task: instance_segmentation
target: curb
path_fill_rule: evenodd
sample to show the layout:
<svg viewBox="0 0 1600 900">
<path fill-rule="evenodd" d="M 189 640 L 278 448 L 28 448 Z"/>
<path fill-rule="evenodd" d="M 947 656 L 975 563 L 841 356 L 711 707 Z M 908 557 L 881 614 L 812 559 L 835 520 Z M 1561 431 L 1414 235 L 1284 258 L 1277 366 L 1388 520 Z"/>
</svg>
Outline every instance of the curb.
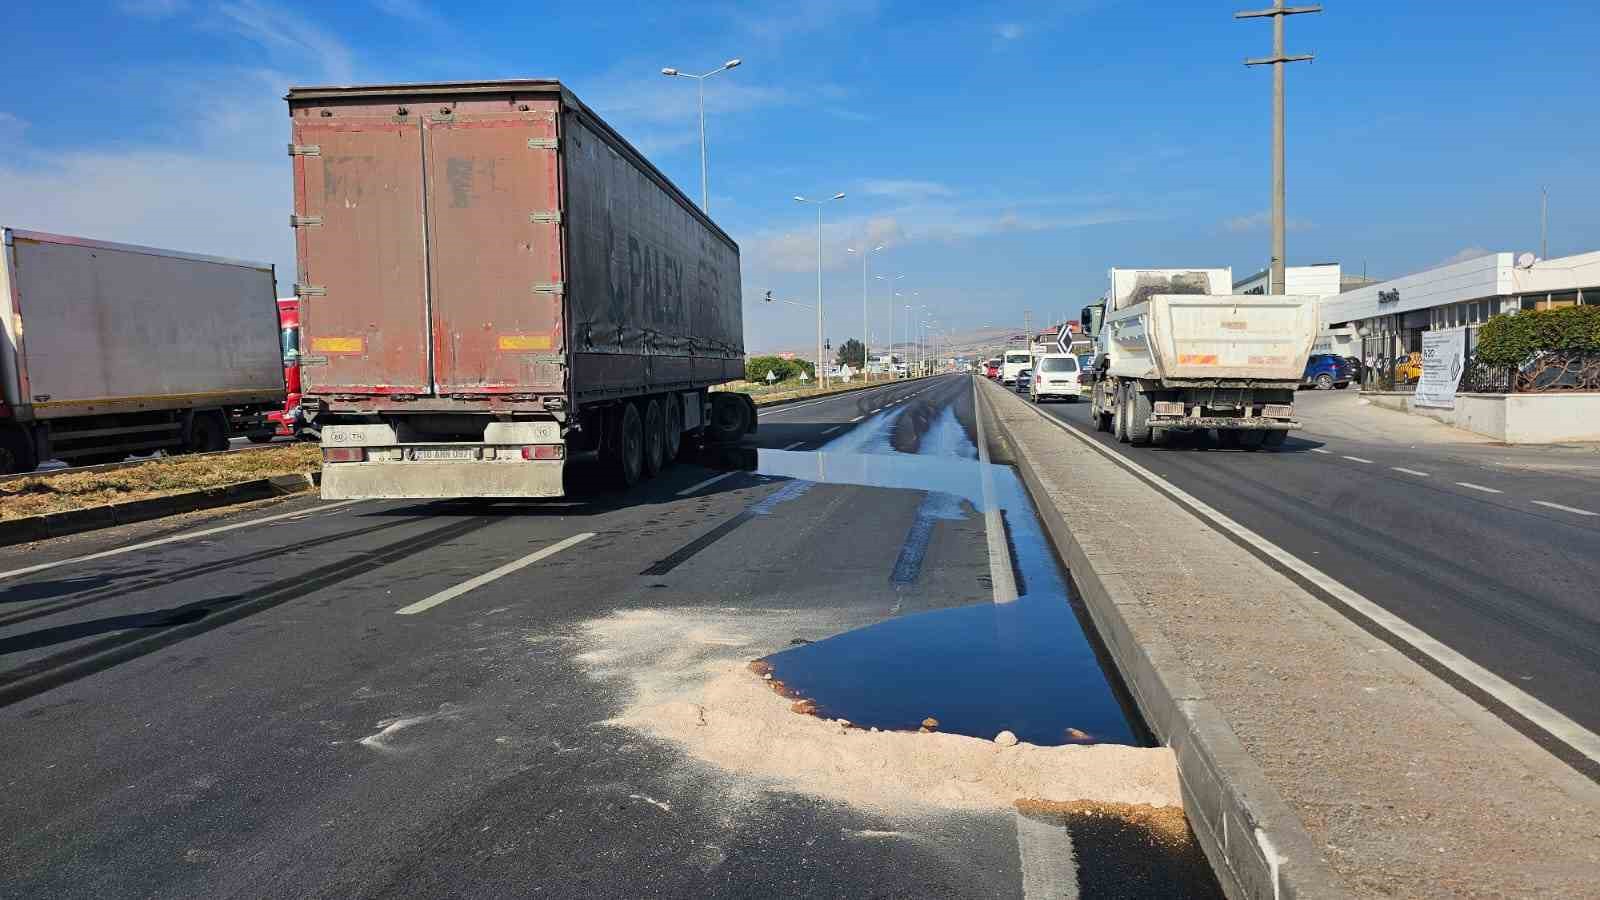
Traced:
<svg viewBox="0 0 1600 900">
<path fill-rule="evenodd" d="M 297 493 L 313 488 L 318 481 L 312 473 L 268 477 L 226 486 L 120 503 L 27 517 L 0 522 L 0 547 L 69 535 L 109 527 L 147 521 L 181 513 L 221 507 Z"/>
<path fill-rule="evenodd" d="M 1229 898 L 1341 898 L 1351 896 L 1322 858 L 1315 840 L 1254 762 L 1222 714 L 1189 675 L 1186 665 L 1145 610 L 1142 600 L 1128 591 L 1116 577 L 1102 577 L 1023 453 L 1016 452 L 1016 466 L 1037 511 L 1130 695 L 1157 738 L 1175 752 L 1186 817 Z M 992 416 L 996 431 L 1010 444 L 1016 444 L 1000 417 Z M 985 397 L 985 405 L 994 412 L 993 400 Z"/>
</svg>

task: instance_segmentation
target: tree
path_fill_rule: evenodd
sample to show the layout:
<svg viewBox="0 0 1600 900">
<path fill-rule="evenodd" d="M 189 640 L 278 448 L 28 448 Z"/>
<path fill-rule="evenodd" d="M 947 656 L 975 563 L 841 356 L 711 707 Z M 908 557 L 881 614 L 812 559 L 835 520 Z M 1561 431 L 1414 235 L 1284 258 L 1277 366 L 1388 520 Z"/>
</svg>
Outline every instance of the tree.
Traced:
<svg viewBox="0 0 1600 900">
<path fill-rule="evenodd" d="M 784 380 L 794 376 L 798 372 L 791 362 L 780 357 L 770 355 L 747 358 L 746 367 L 746 380 L 752 382 L 764 382 L 769 372 L 776 374 L 778 380 Z"/>
<path fill-rule="evenodd" d="M 865 348 L 861 341 L 851 338 L 841 344 L 836 357 L 836 363 L 840 365 L 849 365 L 859 370 L 865 368 Z"/>
</svg>

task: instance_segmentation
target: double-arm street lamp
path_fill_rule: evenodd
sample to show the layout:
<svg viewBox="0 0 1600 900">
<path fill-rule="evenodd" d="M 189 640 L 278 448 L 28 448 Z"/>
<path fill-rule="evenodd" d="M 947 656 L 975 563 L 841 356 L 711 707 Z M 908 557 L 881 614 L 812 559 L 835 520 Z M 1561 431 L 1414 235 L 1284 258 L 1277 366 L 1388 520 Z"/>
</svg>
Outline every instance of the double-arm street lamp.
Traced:
<svg viewBox="0 0 1600 900">
<path fill-rule="evenodd" d="M 862 264 L 863 281 L 862 286 L 863 320 L 863 333 L 862 337 L 863 353 L 863 380 L 867 380 L 867 368 L 870 357 L 868 306 L 868 262 L 871 254 L 885 250 L 885 245 L 879 245 L 866 250 L 859 251 L 855 248 L 846 248 L 848 253 L 859 254 Z"/>
<path fill-rule="evenodd" d="M 816 310 L 818 329 L 818 337 L 817 352 L 819 385 L 825 386 L 826 378 L 822 369 L 822 338 L 823 302 L 822 283 L 823 261 L 822 226 L 822 208 L 828 202 L 842 200 L 845 196 L 844 192 L 839 192 L 825 199 L 810 199 L 797 194 L 792 199 L 803 204 L 810 204 L 816 206 L 817 222 L 817 291 Z"/>
<path fill-rule="evenodd" d="M 716 69 L 701 75 L 692 75 L 671 67 L 661 68 L 661 74 L 670 77 L 684 77 L 696 80 L 698 88 L 702 185 L 702 210 L 709 215 L 709 208 L 707 178 L 707 154 L 705 120 L 704 91 L 705 80 L 719 73 L 739 66 L 743 60 L 734 57 Z"/>
</svg>

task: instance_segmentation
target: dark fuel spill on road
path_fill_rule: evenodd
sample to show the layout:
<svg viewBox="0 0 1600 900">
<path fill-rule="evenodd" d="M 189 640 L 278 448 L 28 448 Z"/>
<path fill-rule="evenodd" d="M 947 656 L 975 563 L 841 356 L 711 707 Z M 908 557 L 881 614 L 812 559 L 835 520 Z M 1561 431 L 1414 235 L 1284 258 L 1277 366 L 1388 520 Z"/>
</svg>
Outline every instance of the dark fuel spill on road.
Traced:
<svg viewBox="0 0 1600 900">
<path fill-rule="evenodd" d="M 926 494 L 890 580 L 904 579 L 906 558 L 921 560 L 933 520 L 984 515 L 985 491 L 1004 519 L 1020 595 L 1015 601 L 998 603 L 984 593 L 971 597 L 972 605 L 906 615 L 779 652 L 765 659 L 787 693 L 814 701 L 818 716 L 845 719 L 859 727 L 915 731 L 930 717 L 941 731 L 989 739 L 1006 730 L 1033 744 L 1142 743 L 1069 602 L 1069 587 L 1017 477 L 1010 468 L 977 462 L 977 452 L 949 405 L 930 415 L 908 416 L 909 407 L 885 412 L 815 453 L 760 450 L 743 465 L 762 474 L 814 482 L 915 490 Z M 894 431 L 900 420 L 917 429 L 916 455 L 895 451 L 907 441 Z"/>
</svg>

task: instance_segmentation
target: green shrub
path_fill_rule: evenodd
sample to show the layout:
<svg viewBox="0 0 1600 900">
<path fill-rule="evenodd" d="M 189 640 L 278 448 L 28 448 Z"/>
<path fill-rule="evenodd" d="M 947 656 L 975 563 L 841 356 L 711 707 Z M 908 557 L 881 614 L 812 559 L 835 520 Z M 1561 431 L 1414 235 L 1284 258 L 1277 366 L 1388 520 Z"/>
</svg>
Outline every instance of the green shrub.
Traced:
<svg viewBox="0 0 1600 900">
<path fill-rule="evenodd" d="M 1476 352 L 1478 360 L 1489 365 L 1518 366 L 1538 352 L 1555 350 L 1600 352 L 1600 306 L 1586 305 L 1556 309 L 1497 315 L 1484 324 L 1479 332 Z"/>
</svg>

